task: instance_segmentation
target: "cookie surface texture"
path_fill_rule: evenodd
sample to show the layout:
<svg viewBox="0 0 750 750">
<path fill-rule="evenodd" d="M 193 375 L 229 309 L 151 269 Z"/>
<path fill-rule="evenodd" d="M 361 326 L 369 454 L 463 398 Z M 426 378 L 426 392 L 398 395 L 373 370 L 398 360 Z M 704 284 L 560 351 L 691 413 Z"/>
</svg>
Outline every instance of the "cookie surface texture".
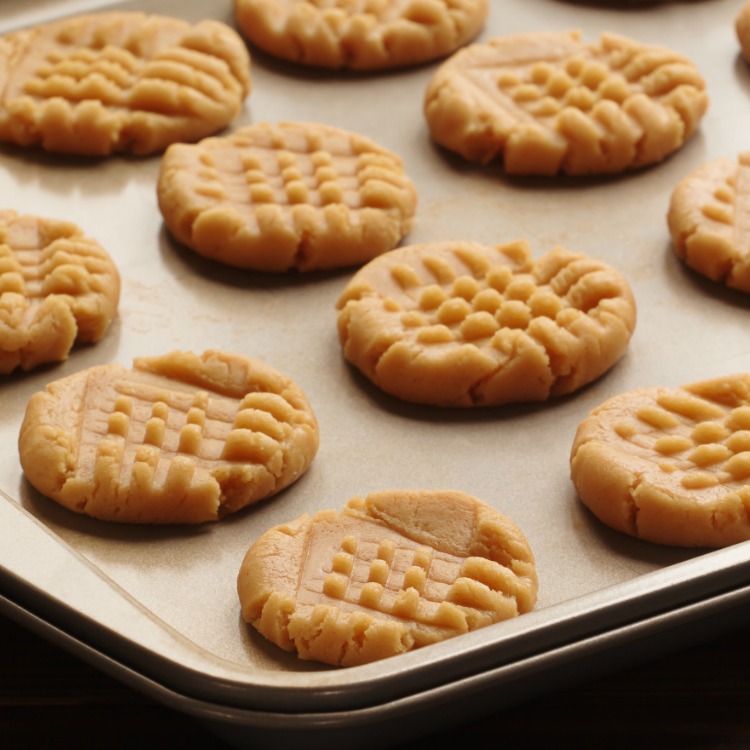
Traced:
<svg viewBox="0 0 750 750">
<path fill-rule="evenodd" d="M 177 18 L 139 13 L 107 12 L 76 16 L 0 36 L 0 140 L 24 146 L 39 146 L 51 152 L 98 156 L 121 152 L 143 155 L 160 151 L 174 141 L 195 141 L 227 126 L 238 114 L 251 86 L 249 54 L 240 35 L 224 23 L 206 20 L 193 25 Z"/>
<path fill-rule="evenodd" d="M 617 530 L 651 542 L 688 547 L 722 547 L 750 539 L 750 376 L 742 373 L 675 388 L 658 387 L 639 389 L 613 397 L 599 406 L 579 425 L 571 451 L 571 477 L 581 500 L 604 523 Z"/>
<path fill-rule="evenodd" d="M 438 406 L 473 407 L 542 400 L 572 392 L 605 373 L 625 352 L 636 323 L 635 301 L 628 283 L 617 271 L 603 262 L 557 248 L 535 261 L 525 240 L 491 248 L 471 242 L 425 244 L 399 248 L 372 261 L 355 274 L 338 300 L 338 330 L 344 356 L 381 390 L 407 401 Z"/>
<path fill-rule="evenodd" d="M 577 175 L 617 173 L 657 163 L 681 147 L 696 129 L 709 104 L 704 81 L 693 62 L 669 49 L 644 45 L 621 36 L 604 32 L 597 43 L 585 44 L 575 32 L 520 34 L 466 47 L 441 65 L 428 84 L 424 99 L 424 112 L 431 135 L 437 143 L 469 160 L 486 164 L 501 159 L 505 173 L 524 175 Z"/>
<path fill-rule="evenodd" d="M 667 218 L 675 252 L 689 267 L 712 280 L 744 292 L 750 292 L 750 238 L 747 206 L 750 199 L 750 152 L 745 152 L 736 159 L 723 158 L 709 162 L 681 180 L 672 193 Z"/>
<path fill-rule="evenodd" d="M 8 374 L 17 368 L 28 370 L 43 364 L 65 360 L 74 344 L 95 343 L 104 336 L 117 312 L 120 292 L 120 276 L 114 263 L 107 253 L 94 239 L 87 237 L 81 229 L 71 223 L 0 210 L 0 374 Z"/>
<path fill-rule="evenodd" d="M 368 663 L 446 639 L 528 612 L 536 602 L 537 576 L 533 554 L 523 533 L 506 516 L 470 495 L 454 491 L 383 491 L 351 499 L 342 511 L 323 511 L 268 530 L 250 547 L 242 563 L 237 583 L 243 618 L 273 643 L 304 658 L 345 667 Z"/>
<path fill-rule="evenodd" d="M 381 70 L 414 65 L 450 54 L 473 38 L 483 26 L 489 11 L 489 0 L 235 0 L 235 18 L 241 33 L 257 47 L 279 58 L 314 67 L 334 69 Z"/>
<path fill-rule="evenodd" d="M 321 124 L 285 122 L 274 125 L 263 123 L 242 128 L 229 136 L 209 138 L 193 145 L 175 143 L 163 156 L 157 187 L 159 206 L 167 228 L 178 241 L 207 258 L 235 267 L 261 271 L 312 271 L 360 264 L 397 246 L 402 237 L 410 230 L 417 200 L 415 187 L 403 171 L 401 158 L 360 135 Z"/>
<path fill-rule="evenodd" d="M 115 364 L 95 367 L 54 382 L 30 399 L 19 435 L 19 453 L 26 477 L 37 490 L 71 510 L 104 520 L 148 524 L 191 524 L 214 520 L 271 496 L 293 483 L 307 470 L 317 450 L 319 438 L 317 422 L 305 396 L 293 382 L 262 362 L 211 350 L 200 355 L 178 351 L 158 357 L 136 359 L 131 371 Z"/>
</svg>

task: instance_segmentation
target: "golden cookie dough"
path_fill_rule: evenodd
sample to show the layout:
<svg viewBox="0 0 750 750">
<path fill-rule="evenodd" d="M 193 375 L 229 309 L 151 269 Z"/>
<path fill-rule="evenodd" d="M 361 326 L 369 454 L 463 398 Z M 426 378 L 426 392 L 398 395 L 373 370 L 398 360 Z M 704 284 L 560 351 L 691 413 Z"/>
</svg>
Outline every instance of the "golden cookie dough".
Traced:
<svg viewBox="0 0 750 750">
<path fill-rule="evenodd" d="M 596 408 L 578 427 L 571 450 L 571 477 L 582 502 L 604 523 L 619 531 L 650 542 L 687 547 L 721 547 L 750 539 L 750 375 L 741 373 L 675 388 L 657 387 L 639 389 L 613 397 Z"/>
<path fill-rule="evenodd" d="M 672 193 L 667 218 L 675 252 L 689 267 L 712 280 L 744 292 L 750 292 L 750 228 L 748 207 L 750 199 L 750 152 L 744 152 L 735 159 L 722 158 L 707 163 L 680 181 Z"/>
<path fill-rule="evenodd" d="M 120 292 L 120 278 L 116 266 L 103 248 L 76 226 L 70 223 L 28 215 L 20 215 L 13 211 L 0 211 L 0 374 L 8 374 L 17 368 L 29 370 L 43 364 L 65 360 L 74 344 L 95 343 L 104 336 L 117 312 Z"/>
<path fill-rule="evenodd" d="M 746 61 L 750 62 L 750 2 L 745 2 L 738 13 L 735 19 L 735 31 L 740 47 L 742 56 Z"/>
<path fill-rule="evenodd" d="M 177 351 L 158 357 L 136 358 L 131 371 L 115 364 L 94 367 L 54 382 L 30 398 L 20 431 L 19 446 L 21 464 L 28 480 L 38 491 L 71 510 L 103 520 L 145 524 L 193 524 L 216 520 L 275 494 L 293 483 L 307 470 L 319 447 L 318 425 L 306 397 L 292 381 L 262 362 L 214 350 L 199 355 Z"/>
<path fill-rule="evenodd" d="M 406 246 L 374 259 L 354 275 L 338 300 L 338 330 L 344 356 L 381 390 L 407 401 L 438 406 L 473 407 L 542 400 L 572 392 L 602 375 L 625 353 L 636 322 L 635 302 L 629 285 L 617 271 L 602 262 L 558 247 L 535 261 L 525 240 L 494 247 L 464 241 Z"/>
<path fill-rule="evenodd" d="M 261 271 L 312 271 L 360 264 L 396 246 L 411 227 L 417 200 L 416 189 L 403 171 L 402 159 L 363 136 L 326 125 L 306 122 L 284 122 L 274 125 L 263 123 L 244 127 L 227 136 L 206 139 L 194 145 L 176 144 L 167 149 L 162 161 L 157 188 L 159 206 L 167 228 L 178 241 L 204 256 L 230 266 Z"/>
<path fill-rule="evenodd" d="M 376 661 L 508 619 L 533 609 L 538 587 L 534 557 L 525 536 L 507 517 L 474 497 L 458 491 L 389 490 L 351 499 L 340 513 L 329 509 L 268 530 L 250 547 L 242 563 L 237 584 L 243 619 L 274 643 L 304 659 L 349 667 Z"/>
<path fill-rule="evenodd" d="M 596 44 L 584 44 L 577 32 L 525 33 L 474 44 L 456 53 L 437 70 L 426 88 L 423 110 L 434 141 L 469 160 L 486 164 L 501 158 L 506 173 L 524 175 L 579 175 L 616 173 L 657 163 L 681 147 L 696 129 L 709 104 L 703 80 L 695 65 L 683 56 L 663 47 L 648 46 L 612 33 L 603 33 Z"/>
<path fill-rule="evenodd" d="M 172 17 L 115 11 L 74 16 L 0 36 L 0 140 L 24 146 L 40 146 L 48 151 L 102 157 L 119 151 L 142 155 L 157 152 L 176 141 L 193 141 L 225 128 L 239 113 L 251 86 L 250 59 L 244 41 L 230 26 L 210 19 L 194 24 Z"/>
<path fill-rule="evenodd" d="M 489 0 L 367 0 L 363 2 L 348 0 L 235 0 L 235 17 L 239 30 L 252 44 L 276 57 L 309 66 L 332 69 L 381 70 L 415 65 L 447 55 L 471 40 L 483 27 L 489 11 Z"/>
</svg>

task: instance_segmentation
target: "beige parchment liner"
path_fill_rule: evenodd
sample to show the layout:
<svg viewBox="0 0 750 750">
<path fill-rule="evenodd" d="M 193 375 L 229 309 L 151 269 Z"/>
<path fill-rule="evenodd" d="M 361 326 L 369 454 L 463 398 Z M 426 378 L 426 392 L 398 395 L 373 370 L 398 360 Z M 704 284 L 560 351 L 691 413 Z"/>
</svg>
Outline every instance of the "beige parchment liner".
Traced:
<svg viewBox="0 0 750 750">
<path fill-rule="evenodd" d="M 12 375 L 0 382 L 0 487 L 143 606 L 193 643 L 223 659 L 262 670 L 314 671 L 328 668 L 294 659 L 266 645 L 241 622 L 235 587 L 237 571 L 249 544 L 269 527 L 321 509 L 342 507 L 350 497 L 386 488 L 448 488 L 467 492 L 498 508 L 522 529 L 535 553 L 539 577 L 538 611 L 702 553 L 661 547 L 626 538 L 600 525 L 578 501 L 569 478 L 568 456 L 576 425 L 605 398 L 636 387 L 673 386 L 750 368 L 747 332 L 748 299 L 687 271 L 671 249 L 665 218 L 671 191 L 678 180 L 711 158 L 730 157 L 747 148 L 750 129 L 750 69 L 740 56 L 732 25 L 743 0 L 660 4 L 636 9 L 549 0 L 507 0 L 494 6 L 479 40 L 524 31 L 580 29 L 588 41 L 607 30 L 676 49 L 694 59 L 706 79 L 711 104 L 697 134 L 664 164 L 617 179 L 508 179 L 498 166 L 478 167 L 442 151 L 431 142 L 421 109 L 423 92 L 438 63 L 393 73 L 364 76 L 310 72 L 253 53 L 253 90 L 233 128 L 264 121 L 310 120 L 358 131 L 399 154 L 420 196 L 410 243 L 463 239 L 491 244 L 526 238 L 536 258 L 557 245 L 596 257 L 618 268 L 631 283 L 638 305 L 638 323 L 626 356 L 601 379 L 570 397 L 542 404 L 460 412 L 405 405 L 378 392 L 344 362 L 337 337 L 335 302 L 350 277 L 350 271 L 309 275 L 267 275 L 232 271 L 195 256 L 169 238 L 157 208 L 155 186 L 160 157 L 92 160 L 59 157 L 1 146 L 0 208 L 71 220 L 99 241 L 115 259 L 123 280 L 119 315 L 107 336 L 94 347 L 75 349 L 66 363 L 29 374 Z M 222 522 L 193 528 L 149 528 L 112 525 L 76 516 L 33 492 L 23 479 L 16 450 L 17 432 L 27 399 L 48 382 L 92 365 L 116 362 L 129 367 L 134 356 L 154 356 L 173 349 L 200 350 L 221 348 L 265 361 L 294 380 L 307 394 L 320 423 L 321 448 L 308 474 L 275 498 Z M 0 32 L 83 6 L 87 3 L 11 3 L 0 10 Z M 148 10 L 197 20 L 206 14 L 231 23 L 231 3 L 167 0 L 149 4 Z M 117 7 L 140 9 L 144 5 L 132 2 Z"/>
</svg>

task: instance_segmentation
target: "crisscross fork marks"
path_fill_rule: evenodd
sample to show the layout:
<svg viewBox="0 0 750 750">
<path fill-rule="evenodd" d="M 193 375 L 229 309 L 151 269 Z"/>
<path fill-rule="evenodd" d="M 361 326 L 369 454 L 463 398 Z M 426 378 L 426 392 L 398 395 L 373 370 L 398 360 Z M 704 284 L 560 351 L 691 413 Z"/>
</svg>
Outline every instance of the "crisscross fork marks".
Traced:
<svg viewBox="0 0 750 750">
<path fill-rule="evenodd" d="M 276 475 L 282 468 L 282 444 L 291 428 L 277 418 L 286 411 L 276 402 L 283 402 L 287 411 L 292 408 L 277 394 L 251 393 L 240 400 L 202 391 L 192 392 L 176 390 L 136 379 L 120 378 L 109 385 L 102 399 L 101 391 L 89 390 L 90 397 L 84 406 L 85 422 L 82 434 L 79 462 L 81 467 L 93 466 L 102 459 L 109 465 L 113 452 L 118 456 L 117 480 L 122 487 L 127 485 L 135 464 L 141 462 L 148 464 L 153 472 L 155 487 L 164 482 L 173 459 L 178 456 L 188 460 L 198 469 L 209 471 L 223 461 L 261 463 Z"/>
<path fill-rule="evenodd" d="M 617 435 L 637 453 L 646 456 L 650 455 L 663 473 L 669 475 L 677 472 L 682 486 L 687 490 L 696 490 L 719 486 L 745 486 L 750 478 L 750 405 L 728 406 L 687 393 L 681 394 L 654 395 L 653 404 L 639 408 L 634 419 L 621 420 L 613 426 Z"/>
<path fill-rule="evenodd" d="M 553 127 L 550 120 L 565 107 L 572 106 L 583 111 L 590 111 L 599 101 L 610 100 L 620 104 L 634 91 L 621 76 L 612 79 L 606 65 L 577 56 L 563 65 L 543 62 L 530 65 L 525 69 L 516 69 L 512 72 L 497 69 L 496 80 L 498 89 L 521 110 Z"/>
<path fill-rule="evenodd" d="M 490 337 L 503 328 L 527 330 L 534 319 L 545 317 L 554 320 L 565 310 L 569 314 L 595 314 L 600 301 L 621 295 L 617 283 L 594 280 L 603 270 L 602 264 L 592 259 L 561 252 L 547 258 L 543 265 L 533 264 L 529 269 L 528 252 L 508 248 L 507 263 L 493 265 L 485 254 L 458 251 L 454 258 L 428 254 L 420 260 L 425 272 L 420 273 L 407 263 L 396 263 L 391 270 L 392 277 L 410 301 L 409 305 L 401 299 L 386 300 L 386 306 L 395 311 L 403 309 L 401 322 L 405 329 L 416 330 L 416 340 L 421 343 L 474 342 Z"/>
<path fill-rule="evenodd" d="M 492 248 L 473 243 L 448 242 L 404 247 L 373 260 L 353 277 L 337 301 L 339 338 L 347 358 L 381 388 L 406 400 L 437 405 L 471 406 L 544 399 L 572 391 L 602 374 L 623 355 L 635 325 L 635 302 L 627 281 L 616 270 L 600 261 L 558 247 L 533 262 L 528 242 L 520 241 Z"/>
<path fill-rule="evenodd" d="M 573 107 L 583 112 L 590 112 L 602 101 L 611 101 L 621 107 L 628 98 L 640 94 L 662 98 L 686 81 L 676 68 L 684 65 L 684 60 L 666 50 L 655 51 L 619 46 L 605 45 L 600 48 L 589 48 L 567 59 L 553 62 L 535 62 L 509 70 L 501 68 L 495 70 L 497 87 L 521 109 L 542 120 L 553 117 L 566 107 Z"/>
<path fill-rule="evenodd" d="M 341 202 L 353 210 L 361 207 L 360 191 L 362 186 L 358 175 L 360 171 L 360 160 L 354 155 L 332 155 L 326 152 L 301 153 L 288 150 L 274 151 L 263 149 L 255 149 L 243 156 L 243 165 L 247 182 L 247 195 L 252 204 L 274 203 L 280 206 L 290 206 L 298 204 L 307 204 L 318 207 Z"/>
<path fill-rule="evenodd" d="M 740 153 L 735 160 L 724 158 L 709 161 L 682 179 L 673 190 L 667 215 L 667 222 L 672 238 L 674 251 L 689 267 L 712 280 L 745 292 L 750 291 L 750 153 Z"/>
<path fill-rule="evenodd" d="M 203 255 L 234 266 L 266 271 L 313 270 L 360 264 L 393 248 L 411 228 L 417 200 L 415 187 L 405 174 L 399 157 L 358 134 L 315 123 L 282 122 L 276 125 L 264 123 L 240 129 L 228 136 L 206 139 L 197 144 L 176 144 L 163 158 L 157 189 L 160 209 L 171 233 L 181 242 Z"/>
<path fill-rule="evenodd" d="M 502 565 L 483 559 L 461 557 L 410 541 L 376 526 L 362 524 L 358 531 L 343 536 L 337 548 L 331 548 L 329 557 L 321 561 L 314 556 L 309 559 L 301 578 L 299 600 L 302 605 L 328 599 L 343 611 L 366 610 L 427 625 L 461 630 L 497 619 L 498 599 L 512 599 L 514 587 L 510 580 L 514 574 L 502 570 Z M 316 529 L 312 530 L 311 548 L 317 546 Z"/>
<path fill-rule="evenodd" d="M 344 149 L 333 151 L 312 143 L 308 149 L 293 143 L 275 145 L 246 141 L 241 136 L 233 142 L 204 151 L 200 157 L 200 180 L 195 189 L 197 195 L 213 199 L 219 202 L 228 201 L 239 207 L 269 204 L 285 209 L 298 205 L 318 207 L 340 203 L 354 212 L 368 206 L 381 207 L 384 202 L 384 191 L 390 186 L 397 190 L 403 187 L 403 177 L 400 165 L 388 155 Z"/>
<path fill-rule="evenodd" d="M 12 211 L 0 211 L 0 360 L 0 372 L 9 372 L 18 367 L 30 369 L 44 362 L 64 360 L 74 343 L 95 342 L 102 338 L 116 313 L 120 286 L 119 274 L 110 257 L 96 241 L 84 235 L 78 227 L 67 222 L 26 215 L 19 215 Z"/>
<path fill-rule="evenodd" d="M 679 147 L 694 132 L 708 105 L 704 82 L 693 63 L 666 48 L 643 45 L 613 34 L 602 34 L 598 44 L 583 45 L 577 33 L 531 33 L 495 39 L 467 48 L 443 65 L 432 78 L 425 96 L 425 113 L 433 136 L 439 143 L 473 161 L 488 163 L 501 156 L 508 174 L 578 174 L 615 173 L 657 162 Z"/>
<path fill-rule="evenodd" d="M 180 108 L 175 106 L 177 99 L 187 103 L 192 97 L 204 100 L 204 106 L 224 105 L 228 101 L 226 71 L 209 56 L 198 51 L 176 48 L 148 61 L 141 60 L 125 50 L 107 46 L 103 51 L 77 50 L 66 57 L 59 54 L 48 55 L 48 64 L 38 67 L 35 77 L 25 82 L 24 89 L 27 94 L 43 99 L 62 97 L 72 103 L 88 100 L 97 100 L 108 106 L 136 109 L 153 112 L 174 112 Z M 161 104 L 151 89 L 148 96 L 141 96 L 139 86 L 146 82 L 160 86 L 162 97 Z"/>
<path fill-rule="evenodd" d="M 206 20 L 191 24 L 181 19 L 164 16 L 112 11 L 74 16 L 5 35 L 0 42 L 0 55 L 6 68 L 6 84 L 0 104 L 0 138 L 24 146 L 38 146 L 56 152 L 104 156 L 116 151 L 144 154 L 162 151 L 173 142 L 193 141 L 217 131 L 235 118 L 251 87 L 250 58 L 242 39 L 232 28 L 218 21 Z"/>
<path fill-rule="evenodd" d="M 186 106 L 192 110 L 224 107 L 235 100 L 241 85 L 228 67 L 229 60 L 220 57 L 224 51 L 211 49 L 210 43 L 198 43 L 190 37 L 188 25 L 169 20 L 164 27 L 164 40 L 154 47 L 149 17 L 111 14 L 109 18 L 102 16 L 100 21 L 68 28 L 60 23 L 57 35 L 47 35 L 41 41 L 49 47 L 43 58 L 22 82 L 24 94 L 43 99 L 61 97 L 73 104 L 89 100 L 96 100 L 109 107 L 169 113 L 177 111 Z M 34 45 L 41 43 L 32 36 L 25 42 L 31 46 L 26 54 L 34 55 Z M 142 32 L 149 40 L 142 45 L 140 39 Z M 154 85 L 161 93 L 161 97 L 155 95 Z"/>
<path fill-rule="evenodd" d="M 64 96 L 68 101 L 75 102 L 95 98 L 108 105 L 117 106 L 126 106 L 127 96 L 144 64 L 128 51 L 114 47 L 107 47 L 102 50 L 76 49 L 66 55 L 58 49 L 47 54 L 45 64 L 39 66 L 35 71 L 35 77 L 28 79 L 24 85 L 24 91 L 30 95 L 47 99 L 57 96 Z"/>
<path fill-rule="evenodd" d="M 55 237 L 41 247 L 27 247 L 13 248 L 6 244 L 0 245 L 0 292 L 13 291 L 23 294 L 28 300 L 43 298 L 51 294 L 82 295 L 101 288 L 101 284 L 94 279 L 98 276 L 111 275 L 111 263 L 104 258 L 100 246 L 94 241 L 81 236 L 66 238 Z"/>
</svg>

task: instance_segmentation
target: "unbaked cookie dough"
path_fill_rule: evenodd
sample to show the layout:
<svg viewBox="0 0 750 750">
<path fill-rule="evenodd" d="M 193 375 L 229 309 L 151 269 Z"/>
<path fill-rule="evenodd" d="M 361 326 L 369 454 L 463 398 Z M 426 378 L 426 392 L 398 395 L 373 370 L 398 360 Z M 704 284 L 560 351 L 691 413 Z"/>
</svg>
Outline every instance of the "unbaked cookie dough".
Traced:
<svg viewBox="0 0 750 750">
<path fill-rule="evenodd" d="M 615 396 L 597 407 L 578 427 L 571 450 L 571 478 L 582 502 L 604 523 L 618 531 L 655 543 L 688 547 L 722 547 L 750 539 L 750 374 L 740 373 L 675 388 L 655 387 L 638 389 Z"/>
<path fill-rule="evenodd" d="M 178 18 L 134 12 L 111 11 L 70 17 L 0 36 L 0 140 L 23 146 L 40 146 L 47 151 L 90 156 L 105 156 L 118 152 L 143 155 L 161 151 L 172 142 L 197 140 L 225 127 L 238 115 L 251 87 L 250 58 L 243 40 L 230 26 L 207 19 L 193 25 Z"/>
<path fill-rule="evenodd" d="M 410 230 L 418 197 L 411 180 L 405 175 L 400 157 L 363 136 L 331 126 L 307 122 L 284 122 L 276 124 L 262 123 L 244 127 L 227 136 L 208 138 L 196 144 L 175 144 L 167 150 L 162 160 L 157 187 L 159 206 L 166 225 L 176 239 L 199 254 L 229 266 L 258 271 L 311 271 L 361 264 L 386 251 L 393 249 Z"/>
<path fill-rule="evenodd" d="M 135 360 L 130 371 L 116 364 L 93 367 L 53 382 L 30 398 L 20 431 L 19 450 L 24 475 L 38 491 L 71 510 L 103 520 L 145 524 L 195 524 L 218 519 L 278 493 L 304 475 L 318 450 L 319 434 L 316 418 L 304 394 L 291 380 L 264 363 L 234 354 L 210 351 L 197 355 L 185 351 Z"/>
<path fill-rule="evenodd" d="M 469 160 L 486 164 L 499 159 L 506 173 L 521 175 L 585 175 L 614 173 L 658 163 L 678 149 L 694 133 L 709 104 L 704 81 L 695 65 L 682 55 L 662 47 L 646 45 L 612 33 L 603 33 L 597 43 L 584 44 L 578 32 L 537 32 L 497 38 L 462 49 L 441 65 L 426 87 L 423 110 L 434 141 Z"/>
<path fill-rule="evenodd" d="M 338 333 L 345 358 L 382 390 L 405 401 L 436 406 L 481 407 L 527 401 L 539 401 L 573 392 L 602 375 L 625 353 L 636 322 L 636 305 L 630 286 L 617 270 L 598 260 L 557 247 L 535 261 L 526 240 L 492 247 L 470 242 L 447 242 L 400 247 L 373 260 L 354 274 L 338 299 Z"/>
<path fill-rule="evenodd" d="M 385 70 L 410 66 L 429 61 L 449 54 L 468 42 L 481 30 L 489 12 L 489 0 L 300 0 L 234 0 L 235 17 L 239 30 L 252 44 L 276 57 L 312 67 L 332 69 Z"/>
<path fill-rule="evenodd" d="M 16 369 L 29 370 L 41 365 L 66 360 L 73 345 L 98 342 L 105 335 L 117 312 L 120 294 L 120 275 L 112 259 L 96 240 L 85 235 L 80 228 L 69 222 L 29 215 L 21 215 L 13 211 L 0 211 L 0 374 L 8 374 Z"/>
<path fill-rule="evenodd" d="M 344 666 L 364 664 L 402 653 L 523 614 L 534 607 L 538 585 L 534 558 L 527 540 L 517 526 L 497 510 L 474 497 L 458 491 L 389 490 L 350 499 L 342 511 L 323 511 L 268 530 L 250 547 L 242 563 L 237 582 L 242 618 L 272 642 L 304 659 Z"/>
<path fill-rule="evenodd" d="M 735 159 L 721 158 L 707 163 L 681 180 L 674 189 L 670 200 L 667 221 L 676 254 L 690 268 L 712 280 L 744 292 L 750 292 L 750 152 L 744 152 Z"/>
</svg>

